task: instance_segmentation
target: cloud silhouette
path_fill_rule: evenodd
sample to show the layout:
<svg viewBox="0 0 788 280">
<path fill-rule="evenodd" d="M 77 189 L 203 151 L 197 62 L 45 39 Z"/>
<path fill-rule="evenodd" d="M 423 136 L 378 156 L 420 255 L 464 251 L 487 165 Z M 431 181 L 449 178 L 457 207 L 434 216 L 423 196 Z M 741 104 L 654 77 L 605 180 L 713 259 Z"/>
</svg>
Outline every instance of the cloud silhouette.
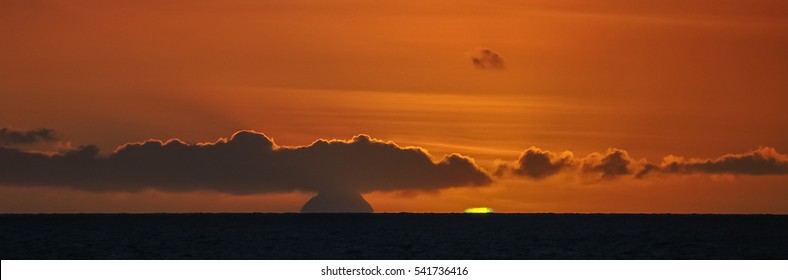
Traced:
<svg viewBox="0 0 788 280">
<path fill-rule="evenodd" d="M 788 174 L 788 155 L 778 153 L 773 147 L 761 147 L 750 152 L 739 154 L 728 154 L 715 159 L 694 159 L 686 160 L 682 157 L 672 156 L 665 157 L 661 165 L 655 165 L 647 170 L 645 169 L 638 174 L 642 177 L 652 172 L 689 174 L 694 173 L 725 174 L 769 175 L 781 175 Z"/>
<path fill-rule="evenodd" d="M 523 152 L 517 161 L 513 165 L 509 164 L 504 165 L 502 168 L 499 168 L 497 174 L 508 171 L 516 175 L 523 176 L 535 179 L 541 179 L 557 173 L 563 169 L 571 167 L 574 160 L 572 154 L 568 152 L 566 152 L 560 156 L 558 156 L 549 151 L 545 151 L 533 146 Z"/>
<path fill-rule="evenodd" d="M 640 180 L 653 173 L 668 174 L 691 174 L 695 173 L 714 174 L 775 175 L 788 175 L 788 156 L 779 153 L 772 147 L 763 147 L 750 152 L 739 154 L 730 154 L 714 159 L 696 159 L 686 160 L 682 157 L 672 156 L 665 157 L 661 164 L 650 163 L 644 160 L 637 161 L 630 157 L 628 151 L 617 149 L 609 149 L 605 154 L 593 153 L 581 158 L 573 157 L 571 152 L 565 152 L 560 156 L 535 147 L 530 147 L 513 163 L 505 163 L 499 166 L 496 175 L 501 176 L 508 174 L 534 179 L 541 179 L 564 172 L 578 172 L 585 175 L 597 175 L 602 179 L 612 179 L 623 176 L 632 176 Z"/>
<path fill-rule="evenodd" d="M 631 173 L 631 168 L 630 166 L 633 162 L 626 151 L 618 149 L 609 149 L 604 155 L 596 153 L 593 153 L 583 159 L 583 171 L 589 173 L 597 172 L 602 174 L 602 178 L 611 179 L 623 175 L 627 175 Z"/>
<path fill-rule="evenodd" d="M 177 140 L 162 141 L 156 140 L 125 144 L 106 156 L 100 154 L 97 146 L 85 146 L 65 152 L 50 155 L 0 147 L 0 185 L 36 185 L 61 186 L 90 191 L 137 191 L 146 188 L 155 188 L 163 191 L 178 192 L 209 190 L 235 194 L 243 194 L 303 191 L 315 192 L 330 191 L 364 192 L 398 190 L 432 190 L 462 186 L 478 186 L 490 184 L 492 178 L 469 158 L 456 154 L 449 155 L 434 163 L 426 151 L 420 148 L 406 147 L 360 135 L 348 140 L 319 140 L 307 146 L 293 147 L 280 147 L 264 134 L 252 131 L 239 131 L 228 140 L 224 139 L 211 143 L 190 144 Z"/>
<path fill-rule="evenodd" d="M 59 138 L 53 130 L 44 128 L 39 129 L 22 131 L 6 127 L 0 128 L 0 145 L 29 145 L 44 142 L 53 142 L 59 140 Z"/>
<path fill-rule="evenodd" d="M 645 163 L 640 171 L 639 171 L 635 174 L 635 178 L 640 179 L 644 178 L 645 176 L 654 171 L 659 171 L 659 166 L 655 164 L 651 163 Z"/>
<path fill-rule="evenodd" d="M 472 62 L 476 68 L 481 69 L 495 69 L 499 70 L 504 68 L 504 61 L 502 57 L 498 54 L 488 49 L 480 49 L 471 53 L 471 58 Z"/>
</svg>

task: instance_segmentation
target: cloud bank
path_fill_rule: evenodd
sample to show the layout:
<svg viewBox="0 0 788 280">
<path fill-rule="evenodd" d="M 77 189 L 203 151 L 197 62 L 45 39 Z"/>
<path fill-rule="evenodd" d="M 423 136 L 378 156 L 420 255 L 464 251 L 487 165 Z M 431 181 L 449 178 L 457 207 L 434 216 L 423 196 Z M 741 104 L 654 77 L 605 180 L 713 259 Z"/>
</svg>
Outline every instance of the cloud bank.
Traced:
<svg viewBox="0 0 788 280">
<path fill-rule="evenodd" d="M 529 147 L 515 162 L 501 164 L 498 168 L 496 175 L 501 176 L 508 174 L 538 180 L 561 173 L 579 172 L 584 176 L 598 177 L 600 179 L 612 179 L 624 176 L 629 176 L 640 179 L 655 173 L 662 174 L 692 174 L 696 173 L 711 174 L 778 175 L 788 175 L 788 156 L 777 152 L 773 147 L 762 147 L 746 153 L 725 155 L 714 159 L 686 159 L 672 155 L 665 157 L 660 164 L 651 163 L 645 160 L 634 160 L 627 151 L 616 149 L 610 149 L 604 153 L 592 153 L 585 157 L 574 157 L 572 153 L 567 151 L 560 155 L 534 147 Z"/>
<path fill-rule="evenodd" d="M 66 152 L 50 155 L 0 147 L 0 185 L 33 185 L 60 186 L 89 191 L 137 191 L 148 187 L 171 192 L 210 190 L 235 194 L 272 193 L 276 192 L 340 190 L 354 192 L 401 190 L 432 190 L 462 186 L 480 186 L 490 184 L 492 178 L 469 158 L 456 154 L 449 155 L 434 163 L 426 151 L 419 148 L 401 147 L 393 143 L 374 139 L 366 135 L 358 135 L 349 140 L 319 140 L 307 146 L 295 147 L 280 147 L 264 134 L 252 131 L 239 131 L 228 140 L 224 139 L 211 143 L 191 144 L 176 140 L 163 141 L 153 140 L 123 145 L 111 154 L 102 156 L 96 146 L 85 146 Z"/>
<path fill-rule="evenodd" d="M 59 138 L 53 130 L 44 128 L 32 130 L 16 130 L 8 127 L 0 128 L 0 146 L 7 145 L 5 146 L 18 145 L 30 145 L 45 142 L 53 142 L 59 140 Z"/>
<path fill-rule="evenodd" d="M 276 145 L 272 139 L 261 133 L 250 131 L 239 131 L 230 138 L 208 143 L 189 144 L 176 139 L 167 141 L 153 140 L 122 145 L 113 152 L 103 156 L 95 145 L 85 146 L 57 153 L 43 153 L 23 150 L 10 146 L 0 146 L 0 185 L 64 187 L 89 191 L 137 191 L 147 188 L 170 192 L 184 192 L 206 190 L 235 194 L 278 193 L 295 191 L 361 193 L 377 191 L 429 191 L 453 187 L 490 185 L 494 179 L 470 158 L 457 154 L 448 155 L 435 163 L 425 149 L 413 147 L 403 147 L 364 135 L 358 135 L 349 140 L 318 140 L 307 146 L 287 147 Z M 713 174 L 788 175 L 788 156 L 778 153 L 774 148 L 764 147 L 745 153 L 725 155 L 714 159 L 686 159 L 672 155 L 665 157 L 661 163 L 633 159 L 626 150 L 614 149 L 579 157 L 570 152 L 555 153 L 530 146 L 516 161 L 499 165 L 495 176 L 513 176 L 540 180 L 561 174 L 578 175 L 585 179 L 608 180 L 624 177 L 640 179 L 661 174 Z M 26 144 L 57 139 L 50 130 L 17 131 L 3 128 L 2 133 L 5 142 Z"/>
</svg>

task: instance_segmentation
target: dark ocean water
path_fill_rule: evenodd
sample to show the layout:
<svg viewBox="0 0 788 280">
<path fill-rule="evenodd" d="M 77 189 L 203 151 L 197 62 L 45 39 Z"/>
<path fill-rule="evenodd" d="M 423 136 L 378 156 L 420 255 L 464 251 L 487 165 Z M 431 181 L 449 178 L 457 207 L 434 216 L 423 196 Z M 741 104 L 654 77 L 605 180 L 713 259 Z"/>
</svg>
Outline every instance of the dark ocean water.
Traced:
<svg viewBox="0 0 788 280">
<path fill-rule="evenodd" d="M 0 215 L 0 258 L 6 259 L 788 259 L 788 215 L 717 215 L 515 214 L 472 215 L 462 214 L 251 214 L 85 214 L 63 215 Z"/>
</svg>

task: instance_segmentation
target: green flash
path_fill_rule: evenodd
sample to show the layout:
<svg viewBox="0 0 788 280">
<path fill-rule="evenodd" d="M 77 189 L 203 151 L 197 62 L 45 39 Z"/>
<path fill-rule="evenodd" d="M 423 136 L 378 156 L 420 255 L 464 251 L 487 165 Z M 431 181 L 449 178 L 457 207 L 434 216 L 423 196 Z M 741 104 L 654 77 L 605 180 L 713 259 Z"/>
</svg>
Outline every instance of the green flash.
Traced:
<svg viewBox="0 0 788 280">
<path fill-rule="evenodd" d="M 465 213 L 474 214 L 478 214 L 493 213 L 493 209 L 492 208 L 484 207 L 476 207 L 472 208 L 469 208 L 465 210 Z"/>
</svg>

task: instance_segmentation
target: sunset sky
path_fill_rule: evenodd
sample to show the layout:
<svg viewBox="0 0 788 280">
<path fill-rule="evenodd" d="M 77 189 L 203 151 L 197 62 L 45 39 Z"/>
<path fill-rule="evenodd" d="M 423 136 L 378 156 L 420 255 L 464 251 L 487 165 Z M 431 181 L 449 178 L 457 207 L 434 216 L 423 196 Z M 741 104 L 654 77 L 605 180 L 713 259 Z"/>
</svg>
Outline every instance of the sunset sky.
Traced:
<svg viewBox="0 0 788 280">
<path fill-rule="evenodd" d="M 231 191 L 218 182 L 174 190 L 169 179 L 158 182 L 108 176 L 77 175 L 61 180 L 48 169 L 33 165 L 22 167 L 15 159 L 44 154 L 52 160 L 89 144 L 98 146 L 97 162 L 132 149 L 122 145 L 154 139 L 178 139 L 190 147 L 220 147 L 238 131 L 253 130 L 254 145 L 270 143 L 283 161 L 298 168 L 318 162 L 356 168 L 341 152 L 326 157 L 314 142 L 323 139 L 349 153 L 349 159 L 366 159 L 362 142 L 369 140 L 394 158 L 376 158 L 403 174 L 371 170 L 407 180 L 363 178 L 349 171 L 327 180 L 345 187 L 344 182 L 355 183 L 376 212 L 460 212 L 469 207 L 489 207 L 502 212 L 788 213 L 788 1 L 667 0 L 533 1 L 476 0 L 314 1 L 287 0 L 267 1 L 58 1 L 0 0 L 0 129 L 0 213 L 76 212 L 295 212 L 322 187 L 287 178 L 261 182 L 261 187 Z M 426 155 L 432 160 L 421 182 L 407 176 L 422 172 L 398 153 Z M 447 177 L 442 168 L 450 163 L 463 175 Z M 322 179 L 305 167 L 300 177 Z"/>
</svg>

